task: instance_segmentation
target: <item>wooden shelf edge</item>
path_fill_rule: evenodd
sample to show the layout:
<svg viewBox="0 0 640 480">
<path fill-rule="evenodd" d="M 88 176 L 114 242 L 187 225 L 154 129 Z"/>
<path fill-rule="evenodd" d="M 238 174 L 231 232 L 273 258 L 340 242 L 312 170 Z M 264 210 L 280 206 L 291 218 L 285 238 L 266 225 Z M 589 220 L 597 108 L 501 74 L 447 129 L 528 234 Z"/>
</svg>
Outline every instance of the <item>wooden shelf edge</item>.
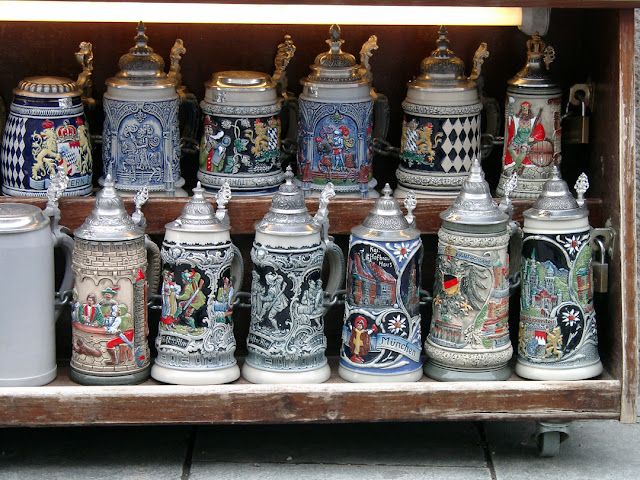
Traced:
<svg viewBox="0 0 640 480">
<path fill-rule="evenodd" d="M 572 382 L 526 381 L 516 377 L 504 382 L 437 382 L 424 378 L 416 383 L 364 384 L 349 383 L 337 378 L 335 364 L 332 361 L 334 374 L 326 384 L 255 385 L 242 380 L 226 385 L 200 386 L 162 385 L 152 379 L 140 385 L 126 386 L 82 386 L 72 383 L 68 377 L 68 367 L 61 368 L 57 379 L 50 385 L 39 387 L 0 387 L 0 426 L 8 427 L 29 426 L 169 424 L 230 424 L 257 423 L 429 421 L 436 420 L 510 420 L 543 419 L 550 420 L 619 419 L 621 381 L 607 378 Z"/>
<path fill-rule="evenodd" d="M 353 227 L 362 223 L 375 203 L 375 199 L 333 198 L 329 204 L 330 234 L 349 234 Z M 231 198 L 228 207 L 231 224 L 231 234 L 254 234 L 254 223 L 262 219 L 271 206 L 271 197 Z M 188 198 L 170 197 L 151 197 L 142 209 L 147 221 L 146 234 L 163 234 L 165 225 L 179 217 Z M 417 208 L 413 212 L 419 229 L 425 234 L 436 234 L 441 225 L 440 213 L 449 207 L 454 199 L 419 199 Z M 85 219 L 89 216 L 95 205 L 95 197 L 65 197 L 60 200 L 61 219 L 60 224 L 68 228 L 72 231 L 81 226 Z M 603 226 L 605 222 L 602 199 L 591 198 L 587 200 L 590 222 L 593 227 Z M 522 225 L 524 211 L 533 205 L 534 200 L 526 199 L 513 199 L 514 211 L 513 219 Z M 47 199 L 30 197 L 0 197 L 0 203 L 29 203 L 44 209 Z M 318 209 L 318 199 L 306 199 L 307 207 L 312 214 Z M 135 210 L 132 198 L 124 198 L 125 206 L 130 214 Z"/>
</svg>

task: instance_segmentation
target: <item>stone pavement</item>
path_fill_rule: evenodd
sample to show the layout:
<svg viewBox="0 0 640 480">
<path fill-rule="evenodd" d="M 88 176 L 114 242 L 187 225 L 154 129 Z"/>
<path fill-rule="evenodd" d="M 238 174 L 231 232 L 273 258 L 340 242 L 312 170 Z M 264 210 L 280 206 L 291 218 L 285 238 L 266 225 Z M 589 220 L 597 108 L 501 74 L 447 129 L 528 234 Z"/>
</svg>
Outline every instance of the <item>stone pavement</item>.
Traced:
<svg viewBox="0 0 640 480">
<path fill-rule="evenodd" d="M 559 454 L 552 458 L 539 458 L 533 437 L 535 422 L 467 422 L 272 425 L 117 427 L 78 427 L 35 429 L 0 429 L 0 479 L 68 479 L 239 480 L 358 479 L 445 480 L 513 480 L 539 478 L 553 478 L 565 480 L 640 479 L 640 424 L 623 425 L 615 421 L 592 420 L 573 422 L 570 427 L 571 438 L 561 445 Z"/>
</svg>

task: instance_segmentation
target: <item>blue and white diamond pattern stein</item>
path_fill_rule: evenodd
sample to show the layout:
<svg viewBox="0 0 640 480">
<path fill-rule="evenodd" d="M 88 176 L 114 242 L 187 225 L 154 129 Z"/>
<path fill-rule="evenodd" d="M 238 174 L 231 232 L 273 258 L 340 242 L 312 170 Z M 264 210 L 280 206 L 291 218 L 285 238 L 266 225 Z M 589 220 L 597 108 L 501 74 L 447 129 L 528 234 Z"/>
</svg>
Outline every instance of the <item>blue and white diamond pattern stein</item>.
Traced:
<svg viewBox="0 0 640 480">
<path fill-rule="evenodd" d="M 592 378 L 600 374 L 603 368 L 598 352 L 598 341 L 593 296 L 591 229 L 588 220 L 588 213 L 583 196 L 588 187 L 588 181 L 584 173 L 579 177 L 575 187 L 578 194 L 577 200 L 572 196 L 565 181 L 561 179 L 558 167 L 554 166 L 551 173 L 533 207 L 524 212 L 524 238 L 522 244 L 521 293 L 520 321 L 518 335 L 518 354 L 515 372 L 521 377 L 537 380 L 576 380 Z"/>
<path fill-rule="evenodd" d="M 117 190 L 134 192 L 145 186 L 151 192 L 162 192 L 167 195 L 185 196 L 186 192 L 179 189 L 185 184 L 180 172 L 180 136 L 178 118 L 179 96 L 176 90 L 179 80 L 164 72 L 164 62 L 161 56 L 155 53 L 147 44 L 144 24 L 140 22 L 137 29 L 138 34 L 135 38 L 136 45 L 120 58 L 119 65 L 120 71 L 113 77 L 106 80 L 107 90 L 103 98 L 105 118 L 103 129 L 103 159 L 105 176 L 110 174 Z M 99 183 L 104 185 L 104 178 L 100 178 Z"/>
<path fill-rule="evenodd" d="M 507 380 L 512 374 L 508 363 L 513 354 L 509 331 L 509 244 L 512 235 L 518 232 L 518 227 L 511 219 L 513 207 L 507 196 L 499 206 L 493 199 L 478 160 L 474 159 L 469 175 L 458 196 L 449 208 L 440 214 L 442 225 L 438 232 L 438 247 L 435 265 L 432 319 L 429 333 L 423 348 L 428 359 L 425 365 L 425 374 L 434 379 L 444 381 L 476 381 Z M 517 181 L 514 175 L 507 191 L 513 190 Z"/>
<path fill-rule="evenodd" d="M 165 226 L 166 231 L 161 252 L 163 263 L 161 288 L 162 306 L 158 335 L 155 342 L 158 353 L 150 375 L 157 380 L 167 383 L 187 385 L 221 384 L 233 381 L 240 377 L 240 370 L 234 355 L 236 344 L 233 332 L 232 312 L 235 294 L 241 287 L 243 264 L 240 252 L 231 242 L 229 233 L 230 225 L 226 205 L 232 194 L 228 184 L 224 184 L 216 195 L 217 212 L 204 196 L 204 189 L 198 184 L 179 218 Z"/>
<path fill-rule="evenodd" d="M 83 99 L 85 92 L 82 87 L 86 87 L 91 75 L 93 56 L 91 43 L 82 42 L 81 51 L 76 54 L 85 68 L 78 80 L 82 86 L 67 78 L 48 76 L 30 77 L 21 81 L 13 91 L 13 98 L 3 136 L 0 157 L 3 182 L 1 191 L 7 196 L 46 196 L 51 177 L 58 165 L 62 166 L 69 178 L 68 186 L 63 195 L 68 196 L 82 196 L 91 194 L 93 187 L 92 180 L 93 164 L 89 128 L 84 114 Z"/>
<path fill-rule="evenodd" d="M 4 310 L 0 318 L 0 325 L 6 333 L 0 340 L 0 387 L 43 386 L 55 379 L 57 371 L 56 358 L 55 320 L 59 311 L 54 314 L 54 247 L 62 247 L 65 254 L 65 272 L 60 291 L 70 290 L 73 283 L 71 264 L 73 240 L 63 232 L 58 222 L 60 215 L 57 202 L 69 180 L 60 164 L 51 176 L 48 192 L 49 201 L 44 211 L 33 205 L 18 203 L 0 203 L 0 270 L 11 277 L 0 290 L 0 299 Z M 28 325 L 28 328 L 19 329 L 16 324 Z"/>
<path fill-rule="evenodd" d="M 422 349 L 421 324 L 419 309 L 420 281 L 423 249 L 419 231 L 416 227 L 412 212 L 417 204 L 414 194 L 408 192 L 404 202 L 408 212 L 404 217 L 397 202 L 392 196 L 392 190 L 387 184 L 364 222 L 351 230 L 346 281 L 347 285 L 340 362 L 338 373 L 344 379 L 354 382 L 405 382 L 416 381 L 422 378 L 422 363 L 420 358 Z"/>
<path fill-rule="evenodd" d="M 561 113 L 562 91 L 558 84 L 553 81 L 547 69 L 555 57 L 555 52 L 551 46 L 547 46 L 538 34 L 534 34 L 527 42 L 527 64 L 509 81 L 506 94 L 504 144 L 502 159 L 502 170 L 496 192 L 497 196 L 503 196 L 504 186 L 514 171 L 518 174 L 518 185 L 512 194 L 513 198 L 536 198 L 541 192 L 545 183 L 551 176 L 553 167 L 560 164 L 561 156 Z"/>
<path fill-rule="evenodd" d="M 140 208 L 149 196 L 144 188 L 134 198 L 136 209 L 132 217 L 126 212 L 122 198 L 115 189 L 112 179 L 108 174 L 103 187 L 97 194 L 94 209 L 81 226 L 74 231 L 74 246 L 72 266 L 75 279 L 74 295 L 75 299 L 72 307 L 72 349 L 70 378 L 77 383 L 88 385 L 119 385 L 140 383 L 149 378 L 150 362 L 150 351 L 148 343 L 147 278 L 151 289 L 155 292 L 160 266 L 160 250 L 144 233 L 146 222 Z"/>
<path fill-rule="evenodd" d="M 322 383 L 330 377 L 330 369 L 325 354 L 327 342 L 324 332 L 323 282 L 320 274 L 326 252 L 329 263 L 329 274 L 326 287 L 327 292 L 336 292 L 344 279 L 344 255 L 328 234 L 328 201 L 335 193 L 330 182 L 323 190 L 316 215 L 312 218 L 307 209 L 302 191 L 294 184 L 292 170 L 287 166 L 285 182 L 274 195 L 269 212 L 256 225 L 256 234 L 251 253 L 253 264 L 251 294 L 251 321 L 247 341 L 248 355 L 242 370 L 243 378 L 254 383 Z"/>
<path fill-rule="evenodd" d="M 303 91 L 299 97 L 300 119 L 298 130 L 298 149 L 297 153 L 298 177 L 305 195 L 317 195 L 329 181 L 333 184 L 337 195 L 361 197 L 378 196 L 374 189 L 376 182 L 372 174 L 373 148 L 372 142 L 374 97 L 372 93 L 369 60 L 373 50 L 377 48 L 377 37 L 373 34 L 361 49 L 361 64 L 357 64 L 354 56 L 341 50 L 341 45 L 345 42 L 340 37 L 340 26 L 334 25 L 330 28 L 329 51 L 317 56 L 308 76 L 301 80 Z M 376 119 L 376 124 L 387 122 L 381 117 Z"/>
<path fill-rule="evenodd" d="M 474 55 L 474 68 L 469 78 L 464 75 L 464 64 L 449 48 L 446 27 L 440 26 L 437 48 L 421 62 L 420 75 L 408 84 L 407 96 L 403 104 L 404 115 L 401 142 L 401 161 L 396 173 L 399 185 L 394 194 L 401 198 L 409 188 L 418 196 L 456 196 L 469 173 L 473 158 L 479 157 L 481 142 L 481 119 L 482 103 L 479 96 L 476 81 L 480 74 L 482 64 L 489 55 L 486 43 L 482 43 Z"/>
<path fill-rule="evenodd" d="M 296 50 L 290 37 L 286 35 L 284 43 L 280 44 L 275 62 L 276 70 L 273 77 L 265 73 L 249 71 L 229 71 L 217 72 L 205 85 L 205 98 L 201 103 L 201 109 L 204 115 L 204 131 L 201 143 L 198 177 L 204 187 L 211 190 L 216 190 L 228 182 L 233 193 L 243 195 L 261 195 L 274 193 L 285 178 L 280 164 L 281 131 L 281 121 L 279 116 L 282 108 L 282 98 L 278 94 L 278 87 L 286 84 L 285 69 Z"/>
</svg>

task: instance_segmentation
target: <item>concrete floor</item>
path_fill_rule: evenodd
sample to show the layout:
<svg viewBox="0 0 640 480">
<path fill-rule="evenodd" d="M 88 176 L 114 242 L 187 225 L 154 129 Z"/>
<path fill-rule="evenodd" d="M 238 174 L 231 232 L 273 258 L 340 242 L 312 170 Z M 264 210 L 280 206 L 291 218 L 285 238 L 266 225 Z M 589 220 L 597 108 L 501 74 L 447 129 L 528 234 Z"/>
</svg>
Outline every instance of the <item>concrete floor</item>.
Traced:
<svg viewBox="0 0 640 480">
<path fill-rule="evenodd" d="M 533 437 L 535 422 L 455 422 L 368 424 L 245 425 L 192 427 L 114 427 L 19 429 L 0 429 L 0 478 L 4 480 L 22 479 L 111 479 L 196 480 L 209 479 L 228 480 L 368 479 L 437 480 L 441 479 L 480 480 L 512 480 L 542 478 L 573 480 L 640 479 L 640 424 L 623 425 L 615 421 L 576 421 L 570 425 L 571 438 L 561 445 L 559 454 L 552 458 L 539 458 Z"/>
</svg>

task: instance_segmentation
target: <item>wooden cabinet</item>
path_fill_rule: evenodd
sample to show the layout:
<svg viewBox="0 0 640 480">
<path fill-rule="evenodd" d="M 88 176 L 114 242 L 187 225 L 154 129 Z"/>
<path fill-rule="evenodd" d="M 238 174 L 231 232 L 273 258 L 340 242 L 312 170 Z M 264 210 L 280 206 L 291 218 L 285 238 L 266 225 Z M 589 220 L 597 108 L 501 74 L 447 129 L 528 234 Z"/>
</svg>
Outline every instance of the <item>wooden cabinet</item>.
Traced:
<svg viewBox="0 0 640 480">
<path fill-rule="evenodd" d="M 581 171 L 586 171 L 592 183 L 588 202 L 593 226 L 603 226 L 608 220 L 617 234 L 609 269 L 609 292 L 597 305 L 600 352 L 606 372 L 596 379 L 572 382 L 526 381 L 514 376 L 506 382 L 439 383 L 426 378 L 411 384 L 349 384 L 335 375 L 322 385 L 252 385 L 241 379 L 229 385 L 194 387 L 162 385 L 152 380 L 138 386 L 86 387 L 72 384 L 62 358 L 58 377 L 50 386 L 26 388 L 0 388 L 0 426 L 101 424 L 380 421 L 475 420 L 558 420 L 606 418 L 635 423 L 638 382 L 638 340 L 636 306 L 635 166 L 634 149 L 634 8 L 640 1 L 531 1 L 505 2 L 523 6 L 553 6 L 550 31 L 545 39 L 558 53 L 550 70 L 566 92 L 572 84 L 588 80 L 595 84 L 595 103 L 591 117 L 591 138 L 588 147 L 563 146 L 563 175 L 571 185 Z M 269 26 L 154 24 L 148 26 L 149 45 L 166 58 L 175 38 L 182 37 L 188 50 L 182 61 L 183 83 L 202 100 L 205 82 L 214 71 L 234 68 L 271 72 L 276 46 L 287 32 L 299 48 L 288 70 L 290 88 L 298 94 L 298 80 L 306 75 L 315 55 L 326 49 L 327 26 Z M 92 41 L 95 53 L 95 99 L 104 93 L 104 80 L 116 72 L 118 58 L 134 44 L 135 24 L 0 23 L 0 94 L 8 106 L 13 88 L 21 78 L 44 73 L 75 78 L 79 69 L 72 58 L 80 41 Z M 375 88 L 389 97 L 391 108 L 390 142 L 398 146 L 406 82 L 418 72 L 420 62 L 435 46 L 437 27 L 344 26 L 345 50 L 355 54 L 370 34 L 377 33 L 379 46 L 372 59 Z M 485 95 L 504 103 L 506 82 L 524 64 L 526 35 L 511 27 L 450 27 L 451 49 L 470 66 L 473 51 L 482 40 L 487 42 L 492 55 L 483 68 Z M 233 198 L 229 205 L 234 241 L 248 252 L 255 223 L 269 209 L 269 198 Z M 448 206 L 446 199 L 420 203 L 415 213 L 426 244 L 423 288 L 431 290 L 435 235 L 440 224 L 438 213 Z M 367 199 L 335 199 L 330 205 L 331 232 L 345 245 L 349 229 L 363 220 L 374 201 Z M 153 197 L 145 207 L 149 232 L 161 240 L 164 225 L 178 216 L 186 199 Z M 63 225 L 76 229 L 93 208 L 94 198 L 63 198 L 60 203 Z M 375 159 L 374 174 L 380 182 L 394 182 L 394 158 L 381 156 Z M 483 164 L 492 188 L 498 183 L 500 152 L 496 152 Z M 187 157 L 182 164 L 189 187 L 195 183 L 196 159 Z M 248 325 L 247 310 L 236 318 L 240 351 Z M 88 114 L 92 131 L 100 134 L 101 114 L 99 109 Z M 0 198 L 0 202 L 27 202 L 45 206 L 42 199 Z M 516 200 L 516 220 L 533 202 Z M 487 0 L 462 2 L 468 5 L 495 5 L 506 3 Z M 26 319 L 16 319 L 16 330 L 28 334 Z M 517 325 L 517 309 L 512 307 L 511 329 Z M 59 352 L 70 349 L 61 334 Z M 337 323 L 342 315 L 336 306 L 331 313 Z M 314 212 L 318 202 L 309 199 L 308 208 Z M 97 175 L 101 171 L 99 153 L 95 159 Z M 71 327 L 62 319 L 57 331 Z"/>
</svg>

